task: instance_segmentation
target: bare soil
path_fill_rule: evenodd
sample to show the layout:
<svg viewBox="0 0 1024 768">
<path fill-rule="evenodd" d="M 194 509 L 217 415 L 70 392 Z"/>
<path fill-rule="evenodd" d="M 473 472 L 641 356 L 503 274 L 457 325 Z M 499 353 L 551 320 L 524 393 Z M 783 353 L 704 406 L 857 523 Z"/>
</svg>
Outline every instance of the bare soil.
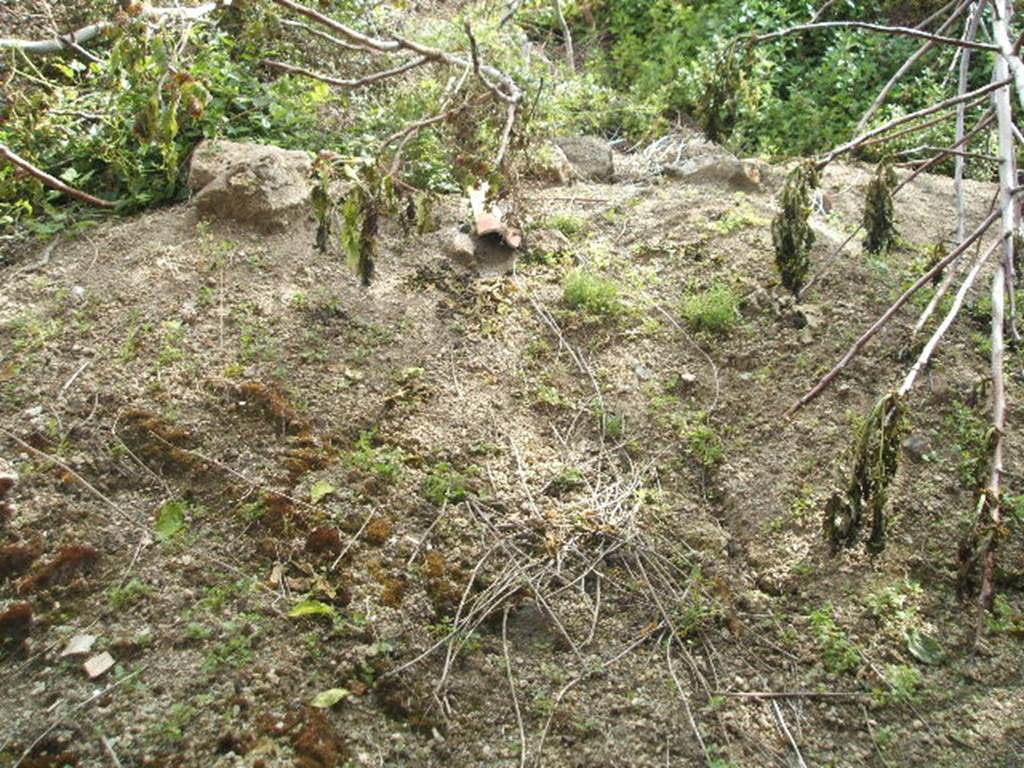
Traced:
<svg viewBox="0 0 1024 768">
<path fill-rule="evenodd" d="M 782 414 L 925 266 L 928 248 L 953 228 L 949 179 L 925 178 L 898 203 L 902 247 L 880 258 L 849 249 L 797 308 L 778 289 L 770 237 L 773 196 L 662 182 L 531 189 L 520 206 L 532 247 L 508 277 L 476 278 L 444 256 L 445 232 L 463 216 L 458 200 L 442 205 L 442 232 L 413 236 L 390 224 L 373 286 L 361 289 L 340 259 L 316 252 L 311 220 L 273 237 L 198 221 L 187 204 L 109 223 L 55 246 L 47 264 L 32 269 L 32 255 L 0 270 L 0 449 L 21 476 L 0 529 L 0 681 L 0 766 L 152 766 L 1012 766 L 1024 764 L 1024 562 L 1019 527 L 1003 542 L 999 577 L 1004 609 L 974 648 L 975 610 L 956 595 L 958 542 L 973 520 L 975 496 L 963 472 L 974 448 L 963 435 L 971 414 L 986 416 L 983 288 L 910 398 L 912 451 L 905 452 L 890 498 L 887 549 L 871 558 L 861 544 L 833 555 L 820 533 L 824 501 L 839 483 L 856 424 L 908 365 L 915 302 L 819 400 L 788 420 Z M 818 264 L 858 221 L 868 169 L 848 165 L 828 172 L 832 214 L 816 218 Z M 572 309 L 563 301 L 563 279 L 578 265 L 615 281 L 625 309 L 609 317 Z M 695 329 L 681 317 L 680 299 L 719 283 L 741 297 L 738 320 L 719 334 Z M 61 656 L 72 636 L 95 635 L 90 656 L 110 652 L 114 668 L 89 681 L 80 656 Z M 934 638 L 942 655 L 925 664 L 911 652 L 907 636 Z M 993 189 L 972 185 L 972 219 L 984 217 Z M 1021 359 L 1011 353 L 1008 399 L 1021 401 Z M 310 706 L 317 694 L 339 687 L 348 693 L 330 708 Z M 1011 417 L 1009 466 L 1013 471 L 1021 434 Z M 547 231 L 557 227 L 572 232 L 564 245 Z"/>
</svg>

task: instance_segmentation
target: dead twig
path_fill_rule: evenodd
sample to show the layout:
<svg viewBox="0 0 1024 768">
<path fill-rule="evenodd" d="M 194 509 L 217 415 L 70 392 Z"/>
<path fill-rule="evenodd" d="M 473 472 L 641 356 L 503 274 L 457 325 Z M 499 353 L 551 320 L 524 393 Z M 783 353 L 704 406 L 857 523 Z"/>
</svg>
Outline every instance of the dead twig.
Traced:
<svg viewBox="0 0 1024 768">
<path fill-rule="evenodd" d="M 520 768 L 525 768 L 528 757 L 528 747 L 524 724 L 513 677 L 507 637 L 507 621 L 510 608 L 507 604 L 503 613 L 502 630 L 502 643 L 504 659 L 515 713 L 520 736 Z"/>
</svg>

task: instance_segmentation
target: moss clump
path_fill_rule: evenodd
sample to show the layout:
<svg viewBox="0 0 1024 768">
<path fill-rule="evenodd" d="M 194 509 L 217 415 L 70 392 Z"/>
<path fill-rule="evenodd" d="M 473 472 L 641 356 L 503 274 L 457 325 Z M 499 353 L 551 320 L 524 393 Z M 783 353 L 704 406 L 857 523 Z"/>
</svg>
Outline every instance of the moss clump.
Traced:
<svg viewBox="0 0 1024 768">
<path fill-rule="evenodd" d="M 739 298 L 731 287 L 723 283 L 717 283 L 704 290 L 691 293 L 683 298 L 680 308 L 680 312 L 684 320 L 695 330 L 718 334 L 724 334 L 732 329 L 738 318 Z"/>
<path fill-rule="evenodd" d="M 894 213 L 893 192 L 898 181 L 896 174 L 887 160 L 879 163 L 866 191 L 863 225 L 867 233 L 864 245 L 868 252 L 876 254 L 888 251 L 894 245 L 897 235 L 894 224 Z"/>
<path fill-rule="evenodd" d="M 781 210 L 772 223 L 772 235 L 777 267 L 784 287 L 797 296 L 804 285 L 810 265 L 809 254 L 816 237 L 809 224 L 809 218 L 812 208 L 812 191 L 818 184 L 818 171 L 812 163 L 806 163 L 796 167 L 788 176 L 781 197 Z"/>
<path fill-rule="evenodd" d="M 375 518 L 366 526 L 364 538 L 367 542 L 373 545 L 380 546 L 384 544 L 391 537 L 393 530 L 393 523 L 389 518 L 381 516 Z"/>
<path fill-rule="evenodd" d="M 872 552 L 880 552 L 885 547 L 885 530 L 884 509 L 886 504 L 888 488 L 897 470 L 901 441 L 906 431 L 905 408 L 896 393 L 889 393 L 878 400 L 859 432 L 855 443 L 853 472 L 846 492 L 835 492 L 826 506 L 824 525 L 825 533 L 834 551 L 852 544 L 865 518 L 871 516 L 872 528 L 867 547 Z"/>
<path fill-rule="evenodd" d="M 563 287 L 563 301 L 571 309 L 578 310 L 595 317 L 611 317 L 621 313 L 623 308 L 618 285 L 613 281 L 583 270 L 574 270 L 567 275 Z"/>
</svg>

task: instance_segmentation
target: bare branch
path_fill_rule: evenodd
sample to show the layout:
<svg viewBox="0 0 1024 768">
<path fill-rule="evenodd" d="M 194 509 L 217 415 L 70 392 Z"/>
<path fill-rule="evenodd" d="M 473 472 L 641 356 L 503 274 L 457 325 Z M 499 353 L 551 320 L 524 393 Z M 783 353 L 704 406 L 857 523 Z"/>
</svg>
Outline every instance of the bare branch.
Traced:
<svg viewBox="0 0 1024 768">
<path fill-rule="evenodd" d="M 999 241 L 995 241 L 976 262 L 965 278 L 954 299 L 953 303 L 942 322 L 924 347 L 917 360 L 908 373 L 898 392 L 900 397 L 906 395 L 912 388 L 920 371 L 926 367 L 935 349 L 959 313 L 967 295 L 985 262 L 999 246 Z"/>
<path fill-rule="evenodd" d="M 95 197 L 87 193 L 72 187 L 29 162 L 11 150 L 4 144 L 0 144 L 0 157 L 6 160 L 35 178 L 41 181 L 44 185 L 68 195 L 80 201 L 106 209 L 114 209 L 115 203 Z"/>
<path fill-rule="evenodd" d="M 461 69 L 471 65 L 466 59 L 455 54 L 400 37 L 389 39 L 376 38 L 362 33 L 314 9 L 292 0 L 273 0 L 274 3 L 295 12 L 332 30 L 348 43 L 379 53 L 392 53 L 404 50 L 412 51 L 433 62 Z M 522 96 L 522 91 L 511 77 L 497 68 L 487 65 L 480 65 L 479 69 L 483 74 L 499 83 L 498 89 L 503 92 L 505 101 L 511 99 L 518 101 Z"/>
<path fill-rule="evenodd" d="M 790 417 L 798 410 L 821 394 L 829 385 L 848 365 L 868 342 L 883 329 L 904 304 L 923 287 L 957 259 L 977 240 L 982 237 L 989 228 L 1001 215 L 1001 211 L 994 211 L 986 219 L 965 241 L 947 256 L 938 262 L 899 297 L 886 311 L 853 345 L 839 362 L 810 390 L 795 404 L 787 411 L 786 416 Z"/>
<path fill-rule="evenodd" d="M 354 51 L 373 51 L 363 46 L 349 43 L 328 33 L 300 22 L 288 19 L 282 19 L 280 22 L 283 26 L 304 31 L 342 48 Z"/>
<path fill-rule="evenodd" d="M 262 61 L 263 65 L 273 69 L 291 74 L 301 75 L 324 82 L 337 87 L 348 89 L 358 89 L 404 73 L 428 63 L 428 59 L 421 57 L 390 69 L 380 71 L 359 79 L 340 79 L 298 66 L 274 60 L 266 59 Z"/>
<path fill-rule="evenodd" d="M 898 126 L 966 102 L 970 102 L 980 97 L 998 90 L 1013 81 L 1009 78 L 1002 78 L 988 85 L 958 96 L 950 98 L 928 107 L 892 120 L 834 149 L 818 162 L 818 167 L 823 168 L 838 157 L 860 147 L 869 140 L 881 135 Z"/>
<path fill-rule="evenodd" d="M 79 52 L 84 52 L 80 45 L 95 38 L 103 32 L 115 26 L 114 22 L 102 21 L 81 28 L 65 35 L 43 40 L 29 40 L 13 38 L 0 38 L 0 49 L 17 49 L 29 55 L 49 55 L 70 49 Z M 207 15 L 218 8 L 231 5 L 232 0 L 220 0 L 216 2 L 210 2 L 190 8 L 162 8 L 144 7 L 139 14 L 144 17 L 171 17 L 186 20 L 194 20 Z"/>
<path fill-rule="evenodd" d="M 572 34 L 563 12 L 561 0 L 553 0 L 554 10 L 562 32 L 565 49 L 565 53 L 567 64 L 571 72 L 575 73 L 576 69 L 575 64 L 575 57 Z"/>
<path fill-rule="evenodd" d="M 955 162 L 954 181 L 957 210 L 957 242 L 962 241 L 966 233 L 966 207 L 963 184 L 965 163 L 963 158 L 958 157 Z M 967 90 L 971 57 L 970 52 L 965 50 L 960 60 L 958 87 L 958 94 L 964 94 Z M 969 20 L 965 35 L 966 39 L 974 39 L 986 4 L 988 0 L 981 0 L 977 5 Z M 964 134 L 964 126 L 966 107 L 963 103 L 957 106 L 957 118 L 955 139 L 959 140 Z"/>
<path fill-rule="evenodd" d="M 895 87 L 914 66 L 938 44 L 934 40 L 928 40 L 909 58 L 903 64 L 885 85 L 869 108 L 862 117 L 855 130 L 855 134 L 863 132 L 871 119 L 886 101 L 889 95 Z M 974 0 L 964 0 L 938 29 L 936 34 L 943 34 Z M 965 35 L 965 39 L 973 40 L 973 35 Z"/>
<path fill-rule="evenodd" d="M 832 22 L 819 22 L 795 26 L 787 29 L 763 35 L 754 35 L 752 40 L 756 43 L 765 42 L 800 33 L 833 28 L 853 28 L 893 35 L 924 39 L 937 44 L 994 52 L 1001 52 L 999 46 L 953 38 L 926 32 L 919 29 L 897 26 L 890 26 L 858 21 L 836 21 Z"/>
<path fill-rule="evenodd" d="M 998 538 L 998 529 L 1002 523 L 1001 494 L 1004 457 L 1005 414 L 1004 343 L 1003 325 L 1004 321 L 1005 272 L 998 268 L 994 274 L 991 293 L 992 307 L 991 336 L 992 413 L 991 472 L 982 507 L 980 525 L 988 529 L 987 534 L 983 538 L 981 557 L 981 583 L 979 595 L 978 633 L 983 625 L 982 616 L 991 605 L 994 597 L 996 553 Z"/>
</svg>

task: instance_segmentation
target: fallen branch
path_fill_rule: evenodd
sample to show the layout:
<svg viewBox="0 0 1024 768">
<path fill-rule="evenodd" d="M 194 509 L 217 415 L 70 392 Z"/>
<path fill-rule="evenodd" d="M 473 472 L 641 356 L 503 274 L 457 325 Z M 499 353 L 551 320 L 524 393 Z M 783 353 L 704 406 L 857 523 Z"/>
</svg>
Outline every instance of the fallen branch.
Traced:
<svg viewBox="0 0 1024 768">
<path fill-rule="evenodd" d="M 115 209 L 115 203 L 101 199 L 70 186 L 24 159 L 14 152 L 6 144 L 0 144 L 0 157 L 42 182 L 46 186 L 68 195 L 82 202 L 107 209 Z"/>
<path fill-rule="evenodd" d="M 108 29 L 113 28 L 116 23 L 109 21 L 101 21 L 81 28 L 62 36 L 40 40 L 30 40 L 14 38 L 0 38 L 0 49 L 17 49 L 29 55 L 48 55 L 61 52 L 69 49 L 79 51 L 82 43 L 92 40 Z M 231 6 L 232 0 L 218 0 L 218 2 L 210 2 L 191 8 L 163 8 L 143 7 L 138 14 L 143 17 L 174 17 L 186 20 L 198 19 L 221 7 Z"/>
<path fill-rule="evenodd" d="M 928 363 L 936 347 L 959 313 L 967 294 L 972 286 L 983 265 L 997 248 L 1001 244 L 997 240 L 976 261 L 975 265 L 967 275 L 956 295 L 953 303 L 942 322 L 933 334 L 908 373 L 898 393 L 901 398 L 911 390 L 919 373 Z"/>
<path fill-rule="evenodd" d="M 938 262 L 899 297 L 852 346 L 838 363 L 810 390 L 786 412 L 785 417 L 790 417 L 797 411 L 824 391 L 828 386 L 848 365 L 877 333 L 882 330 L 907 301 L 964 253 L 973 243 L 984 235 L 992 224 L 1002 215 L 1002 211 L 994 211 L 985 220 L 965 241 L 947 256 Z"/>
<path fill-rule="evenodd" d="M 934 40 L 928 40 L 910 57 L 903 64 L 885 85 L 872 104 L 859 121 L 854 133 L 862 133 L 869 122 L 885 102 L 894 88 L 913 67 L 919 61 L 938 45 Z M 939 28 L 937 34 L 943 34 L 971 4 L 975 0 L 964 0 Z M 973 35 L 968 35 L 966 39 L 973 40 Z"/>
<path fill-rule="evenodd" d="M 389 78 L 397 76 L 428 63 L 428 59 L 421 57 L 390 69 L 379 71 L 365 77 L 356 79 L 340 79 L 298 66 L 270 59 L 265 59 L 261 62 L 266 67 L 289 74 L 300 75 L 321 81 L 340 88 L 349 89 L 356 89 L 365 87 Z"/>
<path fill-rule="evenodd" d="M 823 168 L 840 156 L 858 148 L 869 140 L 881 135 L 898 126 L 966 102 L 970 102 L 980 97 L 998 90 L 1013 82 L 1012 78 L 1001 78 L 994 82 L 970 92 L 956 96 L 917 111 L 892 120 L 870 131 L 859 136 L 829 152 L 823 159 L 818 162 L 818 167 Z"/>
</svg>

